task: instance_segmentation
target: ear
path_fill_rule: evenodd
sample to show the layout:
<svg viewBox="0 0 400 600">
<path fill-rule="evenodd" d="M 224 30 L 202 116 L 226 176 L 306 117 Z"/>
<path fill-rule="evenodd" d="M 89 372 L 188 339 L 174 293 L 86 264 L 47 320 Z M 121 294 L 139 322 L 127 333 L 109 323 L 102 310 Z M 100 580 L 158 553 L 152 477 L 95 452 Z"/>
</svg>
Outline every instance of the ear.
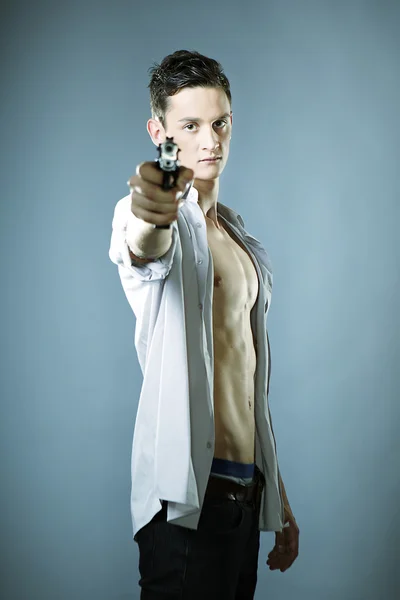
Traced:
<svg viewBox="0 0 400 600">
<path fill-rule="evenodd" d="M 159 120 L 151 118 L 147 123 L 147 130 L 154 144 L 157 146 L 165 141 L 166 135 L 164 128 Z"/>
</svg>

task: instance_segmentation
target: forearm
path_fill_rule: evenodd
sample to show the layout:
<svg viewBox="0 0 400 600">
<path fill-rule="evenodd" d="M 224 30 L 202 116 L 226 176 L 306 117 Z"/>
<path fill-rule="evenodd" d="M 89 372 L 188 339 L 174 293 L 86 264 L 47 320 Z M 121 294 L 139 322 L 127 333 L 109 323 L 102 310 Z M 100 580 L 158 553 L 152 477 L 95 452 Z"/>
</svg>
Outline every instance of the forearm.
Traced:
<svg viewBox="0 0 400 600">
<path fill-rule="evenodd" d="M 167 229 L 159 229 L 137 217 L 130 211 L 127 224 L 126 239 L 129 247 L 134 254 L 140 258 L 158 258 L 166 253 L 170 248 L 172 240 L 172 225 Z"/>
<path fill-rule="evenodd" d="M 289 503 L 286 493 L 285 487 L 280 473 L 279 468 L 278 469 L 278 474 L 280 486 L 281 487 L 282 497 L 283 502 L 285 511 L 285 517 L 290 516 L 295 521 L 294 516 Z"/>
</svg>

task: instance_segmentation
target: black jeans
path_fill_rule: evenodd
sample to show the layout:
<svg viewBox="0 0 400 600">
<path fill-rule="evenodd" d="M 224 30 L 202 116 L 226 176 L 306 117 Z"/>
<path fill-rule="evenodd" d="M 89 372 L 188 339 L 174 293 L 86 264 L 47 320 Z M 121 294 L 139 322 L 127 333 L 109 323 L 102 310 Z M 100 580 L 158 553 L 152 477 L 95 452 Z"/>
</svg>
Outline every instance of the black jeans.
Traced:
<svg viewBox="0 0 400 600">
<path fill-rule="evenodd" d="M 203 504 L 197 531 L 166 522 L 167 502 L 163 502 L 163 507 L 148 524 L 141 529 L 135 537 L 139 547 L 139 564 L 141 593 L 140 600 L 253 600 L 256 586 L 260 536 L 258 525 L 258 508 L 255 504 L 222 497 L 206 497 Z"/>
</svg>

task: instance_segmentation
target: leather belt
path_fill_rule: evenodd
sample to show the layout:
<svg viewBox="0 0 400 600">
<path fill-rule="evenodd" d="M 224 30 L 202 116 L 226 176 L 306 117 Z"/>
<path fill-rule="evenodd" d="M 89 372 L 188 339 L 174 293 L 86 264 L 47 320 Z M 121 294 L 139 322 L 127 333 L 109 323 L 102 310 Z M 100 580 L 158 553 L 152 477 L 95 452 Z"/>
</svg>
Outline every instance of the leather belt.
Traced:
<svg viewBox="0 0 400 600">
<path fill-rule="evenodd" d="M 216 476 L 210 476 L 208 482 L 205 494 L 206 497 L 215 496 L 225 497 L 233 500 L 237 500 L 241 502 L 258 503 L 265 481 L 264 476 L 256 466 L 253 482 L 248 485 L 242 485 L 230 479 L 221 478 Z"/>
</svg>

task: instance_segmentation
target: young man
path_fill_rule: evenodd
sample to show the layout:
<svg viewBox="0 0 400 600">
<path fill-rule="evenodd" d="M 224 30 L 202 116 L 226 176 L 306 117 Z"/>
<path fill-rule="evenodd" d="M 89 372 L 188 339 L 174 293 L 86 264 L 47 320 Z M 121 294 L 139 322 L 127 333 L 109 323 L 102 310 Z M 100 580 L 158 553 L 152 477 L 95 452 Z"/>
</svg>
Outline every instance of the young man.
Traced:
<svg viewBox="0 0 400 600">
<path fill-rule="evenodd" d="M 152 115 L 146 127 L 156 146 L 171 136 L 180 148 L 181 173 L 175 189 L 162 191 L 162 175 L 153 162 L 142 163 L 128 182 L 132 193 L 119 201 L 115 208 L 109 257 L 118 267 L 123 288 L 136 318 L 135 344 L 144 377 L 133 436 L 131 509 L 134 539 L 139 545 L 142 599 L 167 598 L 221 600 L 250 600 L 256 588 L 260 531 L 275 531 L 275 545 L 266 562 L 271 569 L 287 570 L 298 555 L 299 530 L 291 511 L 279 472 L 268 402 L 270 355 L 266 324 L 272 289 L 272 273 L 267 254 L 260 242 L 246 231 L 241 216 L 218 201 L 219 178 L 227 162 L 232 132 L 231 96 L 229 82 L 218 62 L 196 52 L 177 51 L 152 68 L 150 87 Z"/>
</svg>

